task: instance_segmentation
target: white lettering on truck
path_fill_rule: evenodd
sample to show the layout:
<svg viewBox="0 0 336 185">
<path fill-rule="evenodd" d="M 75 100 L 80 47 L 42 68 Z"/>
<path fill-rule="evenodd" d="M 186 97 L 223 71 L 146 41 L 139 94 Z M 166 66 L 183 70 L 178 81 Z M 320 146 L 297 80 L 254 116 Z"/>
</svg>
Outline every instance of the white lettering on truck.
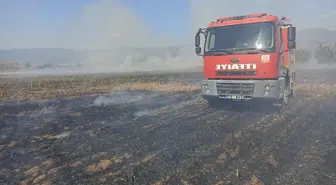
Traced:
<svg viewBox="0 0 336 185">
<path fill-rule="evenodd" d="M 216 70 L 249 70 L 247 69 L 255 70 L 256 68 L 256 64 L 217 64 L 216 66 Z"/>
</svg>

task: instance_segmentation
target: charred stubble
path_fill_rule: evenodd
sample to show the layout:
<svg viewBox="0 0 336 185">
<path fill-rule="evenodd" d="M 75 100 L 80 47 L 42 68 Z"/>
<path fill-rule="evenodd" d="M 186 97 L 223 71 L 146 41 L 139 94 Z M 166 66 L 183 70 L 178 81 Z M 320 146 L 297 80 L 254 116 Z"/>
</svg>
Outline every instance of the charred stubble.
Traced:
<svg viewBox="0 0 336 185">
<path fill-rule="evenodd" d="M 123 98 L 114 94 L 99 97 L 95 96 L 75 99 L 60 98 L 53 101 L 29 101 L 20 104 L 4 102 L 1 110 L 0 153 L 1 165 L 0 169 L 1 183 L 8 184 L 26 183 L 63 184 L 152 184 L 230 184 L 248 183 L 255 184 L 333 184 L 336 171 L 334 167 L 335 139 L 334 132 L 336 128 L 333 123 L 335 112 L 334 104 L 335 92 L 332 79 L 333 72 L 313 72 L 313 77 L 307 73 L 299 73 L 298 98 L 288 107 L 278 112 L 271 113 L 267 112 L 242 111 L 225 109 L 210 109 L 198 95 L 198 91 L 170 92 L 168 87 L 164 92 L 144 91 L 122 91 Z M 182 76 L 180 80 L 188 80 L 188 76 Z M 195 78 L 191 74 L 190 79 Z"/>
</svg>

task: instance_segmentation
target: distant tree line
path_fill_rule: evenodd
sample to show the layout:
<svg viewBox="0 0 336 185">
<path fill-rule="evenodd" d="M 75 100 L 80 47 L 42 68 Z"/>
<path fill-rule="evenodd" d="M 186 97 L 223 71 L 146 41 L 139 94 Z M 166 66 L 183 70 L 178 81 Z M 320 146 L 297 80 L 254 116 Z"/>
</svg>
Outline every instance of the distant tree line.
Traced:
<svg viewBox="0 0 336 185">
<path fill-rule="evenodd" d="M 20 65 L 19 64 L 19 63 L 11 61 L 6 62 L 0 63 L 0 72 L 9 71 L 16 71 L 21 69 Z"/>
<path fill-rule="evenodd" d="M 336 63 L 336 45 L 332 45 L 328 44 L 329 45 L 323 44 L 321 44 L 317 46 L 313 51 L 308 49 L 300 48 L 296 50 L 296 61 L 299 63 L 304 63 L 309 61 L 313 58 L 315 58 L 319 64 L 332 64 Z"/>
</svg>

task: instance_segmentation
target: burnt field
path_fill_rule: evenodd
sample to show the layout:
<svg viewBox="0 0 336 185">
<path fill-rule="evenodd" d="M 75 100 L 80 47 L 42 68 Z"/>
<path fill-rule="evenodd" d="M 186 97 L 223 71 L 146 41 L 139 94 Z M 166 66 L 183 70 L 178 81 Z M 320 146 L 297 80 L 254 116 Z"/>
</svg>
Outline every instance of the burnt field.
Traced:
<svg viewBox="0 0 336 185">
<path fill-rule="evenodd" d="M 280 110 L 271 112 L 264 106 L 229 108 L 211 108 L 200 98 L 197 82 L 202 78 L 201 74 L 170 75 L 162 78 L 163 83 L 152 88 L 135 86 L 115 89 L 108 94 L 83 96 L 79 98 L 62 98 L 42 100 L 10 101 L 1 101 L 0 114 L 0 184 L 41 184 L 45 185 L 76 184 L 157 185 L 199 185 L 213 185 L 236 184 L 259 185 L 279 184 L 283 185 L 306 184 L 336 184 L 336 73 L 332 70 L 307 70 L 298 72 L 297 98 L 291 101 L 291 105 Z"/>
</svg>

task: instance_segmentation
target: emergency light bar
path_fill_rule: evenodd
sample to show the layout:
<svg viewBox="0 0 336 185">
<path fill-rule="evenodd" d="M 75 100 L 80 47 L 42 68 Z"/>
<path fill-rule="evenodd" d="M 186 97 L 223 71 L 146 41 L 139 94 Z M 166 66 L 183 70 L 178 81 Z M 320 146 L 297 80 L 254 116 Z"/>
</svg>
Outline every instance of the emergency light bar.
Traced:
<svg viewBox="0 0 336 185">
<path fill-rule="evenodd" d="M 283 23 L 286 21 L 291 21 L 286 17 L 281 17 L 280 21 Z"/>
<path fill-rule="evenodd" d="M 224 18 L 219 18 L 215 21 L 218 22 L 222 22 L 232 20 L 240 20 L 250 18 L 258 18 L 263 17 L 269 15 L 266 13 L 262 13 L 258 14 L 252 14 L 241 16 L 228 17 Z"/>
</svg>

